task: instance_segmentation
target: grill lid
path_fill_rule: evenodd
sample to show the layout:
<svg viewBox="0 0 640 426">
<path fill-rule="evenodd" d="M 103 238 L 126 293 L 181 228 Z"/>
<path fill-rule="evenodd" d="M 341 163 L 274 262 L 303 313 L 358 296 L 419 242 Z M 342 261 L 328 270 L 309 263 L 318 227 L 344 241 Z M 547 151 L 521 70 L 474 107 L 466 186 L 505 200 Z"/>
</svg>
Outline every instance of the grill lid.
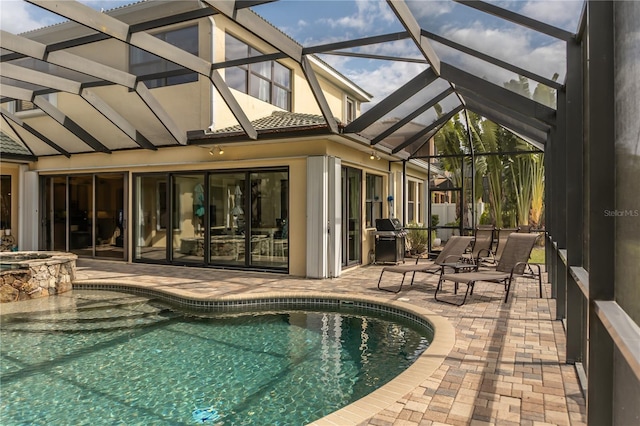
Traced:
<svg viewBox="0 0 640 426">
<path fill-rule="evenodd" d="M 400 222 L 397 218 L 384 218 L 380 219 L 376 219 L 376 227 L 377 231 L 401 231 L 403 228 Z"/>
</svg>

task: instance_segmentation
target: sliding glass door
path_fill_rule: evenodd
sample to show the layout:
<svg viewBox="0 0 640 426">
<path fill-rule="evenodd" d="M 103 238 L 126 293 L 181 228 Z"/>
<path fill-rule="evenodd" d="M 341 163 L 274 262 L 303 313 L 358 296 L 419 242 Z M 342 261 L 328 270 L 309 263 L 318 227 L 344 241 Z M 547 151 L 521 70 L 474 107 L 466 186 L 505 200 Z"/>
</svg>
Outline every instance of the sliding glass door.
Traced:
<svg viewBox="0 0 640 426">
<path fill-rule="evenodd" d="M 125 176 L 121 173 L 107 173 L 60 176 L 48 176 L 43 178 L 42 186 L 44 195 L 42 200 L 43 206 L 41 245 L 44 250 L 68 251 L 83 257 L 100 257 L 121 260 L 125 259 L 126 222 L 125 211 Z"/>
<path fill-rule="evenodd" d="M 353 265 L 362 263 L 361 249 L 362 233 L 362 171 L 360 170 L 348 167 L 342 167 L 342 214 L 343 220 L 342 227 L 343 231 L 342 236 L 342 265 L 345 266 Z"/>
<path fill-rule="evenodd" d="M 136 175 L 134 201 L 134 260 L 180 264 L 199 264 L 237 268 L 287 269 L 289 256 L 288 209 L 288 170 L 247 171 L 243 170 L 218 172 L 214 171 Z"/>
</svg>

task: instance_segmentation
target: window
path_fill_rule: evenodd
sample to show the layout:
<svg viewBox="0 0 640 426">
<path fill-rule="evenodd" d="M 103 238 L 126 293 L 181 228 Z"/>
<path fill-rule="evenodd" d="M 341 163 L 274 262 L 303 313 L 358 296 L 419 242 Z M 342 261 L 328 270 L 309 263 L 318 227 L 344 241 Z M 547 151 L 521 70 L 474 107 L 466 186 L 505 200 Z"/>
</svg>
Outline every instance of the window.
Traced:
<svg viewBox="0 0 640 426">
<path fill-rule="evenodd" d="M 291 71 L 276 61 L 265 61 L 226 69 L 225 73 L 228 86 L 285 110 L 291 110 Z M 242 59 L 262 55 L 262 53 L 227 33 L 225 40 L 225 60 L 232 60 Z"/>
<path fill-rule="evenodd" d="M 355 120 L 356 116 L 356 102 L 354 99 L 347 97 L 345 103 L 345 119 L 346 123 L 349 123 Z"/>
<path fill-rule="evenodd" d="M 382 186 L 383 180 L 382 176 L 367 174 L 366 177 L 366 210 L 365 215 L 366 227 L 370 228 L 375 227 L 375 223 L 376 219 L 382 218 L 382 208 L 383 204 L 382 199 Z"/>
<path fill-rule="evenodd" d="M 39 107 L 31 101 L 19 100 L 15 100 L 13 103 L 13 112 L 18 113 L 22 112 L 35 111 L 40 111 Z M 57 98 L 56 94 L 50 94 L 38 95 L 45 100 L 51 103 L 55 106 L 57 103 Z M 50 71 L 43 71 L 48 73 Z"/>
<path fill-rule="evenodd" d="M 138 48 L 132 46 L 130 50 L 130 72 L 139 77 L 144 77 L 144 81 L 148 88 L 154 88 L 198 81 L 198 74 L 190 71 L 186 72 L 184 68 L 172 62 L 163 59 L 155 55 Z M 198 43 L 198 26 L 190 26 L 185 28 L 155 34 L 156 37 L 168 43 L 184 50 L 197 56 L 199 54 Z"/>
<path fill-rule="evenodd" d="M 408 223 L 412 223 L 416 222 L 416 202 L 415 204 L 416 198 L 416 182 L 410 181 L 408 183 L 408 190 L 407 197 L 408 201 L 407 212 L 407 217 Z"/>
<path fill-rule="evenodd" d="M 407 187 L 407 219 L 408 223 L 420 223 L 427 226 L 429 225 L 424 223 L 422 208 L 423 206 L 423 183 L 421 182 L 410 180 Z"/>
<path fill-rule="evenodd" d="M 16 112 L 29 111 L 37 109 L 37 108 L 33 102 L 21 100 L 16 100 L 15 106 L 15 110 Z"/>
</svg>

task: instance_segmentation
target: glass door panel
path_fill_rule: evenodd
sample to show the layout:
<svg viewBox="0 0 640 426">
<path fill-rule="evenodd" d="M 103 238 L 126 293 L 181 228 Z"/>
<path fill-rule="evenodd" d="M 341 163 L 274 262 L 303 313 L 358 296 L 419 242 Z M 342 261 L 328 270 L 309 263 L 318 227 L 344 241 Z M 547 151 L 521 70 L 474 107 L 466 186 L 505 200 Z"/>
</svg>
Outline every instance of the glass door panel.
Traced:
<svg viewBox="0 0 640 426">
<path fill-rule="evenodd" d="M 288 265 L 289 242 L 287 218 L 288 214 L 288 172 L 264 171 L 266 172 L 250 173 L 251 190 L 250 199 L 251 236 L 250 245 L 250 265 L 273 267 L 284 267 Z"/>
<path fill-rule="evenodd" d="M 343 220 L 342 249 L 343 257 L 342 262 L 344 267 L 345 266 L 361 263 L 361 230 L 362 215 L 361 211 L 362 197 L 361 191 L 362 171 L 348 167 L 342 167 L 342 200 L 343 204 L 342 209 Z"/>
<path fill-rule="evenodd" d="M 210 249 L 209 260 L 211 264 L 234 265 L 246 265 L 245 254 L 247 250 L 246 243 L 246 233 L 245 210 L 247 209 L 245 181 L 246 173 L 216 173 L 209 176 L 209 201 L 208 205 L 209 211 Z"/>
<path fill-rule="evenodd" d="M 172 189 L 173 193 L 172 222 L 173 226 L 172 235 L 172 262 L 192 262 L 203 263 L 205 254 L 205 237 L 204 233 L 206 217 L 205 212 L 205 197 L 204 174 L 177 174 L 172 177 L 173 184 Z"/>
<path fill-rule="evenodd" d="M 96 174 L 95 224 L 96 246 L 95 253 L 96 257 L 118 259 L 124 259 L 125 236 L 124 199 L 124 174 Z"/>
<path fill-rule="evenodd" d="M 44 250 L 63 251 L 67 251 L 67 241 L 66 237 L 67 221 L 66 207 L 67 201 L 67 190 L 66 177 L 57 176 L 55 177 L 44 177 L 44 205 L 43 230 L 42 228 L 43 238 Z"/>
<path fill-rule="evenodd" d="M 167 261 L 167 236 L 169 213 L 167 175 L 146 175 L 135 177 L 135 184 L 136 199 L 134 208 L 135 212 L 135 222 L 133 231 L 134 245 L 134 259 L 161 262 Z"/>
<path fill-rule="evenodd" d="M 69 197 L 69 251 L 80 256 L 93 256 L 93 175 L 69 176 L 69 185 L 68 189 Z"/>
</svg>

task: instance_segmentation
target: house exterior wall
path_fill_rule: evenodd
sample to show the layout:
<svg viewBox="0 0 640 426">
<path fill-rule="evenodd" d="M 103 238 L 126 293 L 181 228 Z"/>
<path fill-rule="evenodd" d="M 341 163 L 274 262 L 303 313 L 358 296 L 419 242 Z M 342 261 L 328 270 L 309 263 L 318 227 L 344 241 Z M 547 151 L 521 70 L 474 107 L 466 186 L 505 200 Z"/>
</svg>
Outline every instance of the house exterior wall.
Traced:
<svg viewBox="0 0 640 426">
<path fill-rule="evenodd" d="M 135 126 L 136 130 L 160 149 L 154 151 L 142 149 L 77 94 L 57 93 L 50 101 L 61 111 L 100 142 L 115 150 L 110 153 L 94 152 L 93 148 L 86 143 L 86 153 L 74 154 L 69 158 L 58 154 L 43 142 L 33 142 L 40 160 L 29 164 L 29 170 L 42 177 L 121 173 L 125 176 L 124 215 L 129 225 L 125 230 L 127 261 L 135 261 L 133 226 L 135 203 L 135 176 L 148 173 L 175 173 L 179 172 L 257 170 L 265 168 L 288 170 L 288 215 L 289 248 L 288 271 L 291 275 L 304 276 L 307 270 L 307 208 L 305 195 L 309 187 L 307 180 L 307 159 L 313 155 L 339 158 L 338 164 L 362 171 L 361 194 L 362 264 L 373 261 L 374 239 L 372 234 L 375 224 L 366 229 L 364 216 L 367 173 L 383 177 L 384 199 L 391 190 L 401 195 L 401 179 L 390 179 L 390 174 L 402 171 L 402 165 L 382 159 L 369 159 L 371 146 L 350 141 L 338 135 L 281 140 L 237 143 L 225 143 L 224 138 L 200 145 L 177 146 L 170 132 L 144 103 L 136 92 L 115 84 L 88 88 Z M 185 135 L 188 130 L 220 129 L 236 125 L 237 121 L 208 78 L 200 76 L 196 82 L 150 89 L 152 94 L 180 133 Z M 222 15 L 198 19 L 199 52 L 202 58 L 213 63 L 225 61 L 225 36 L 226 32 L 265 53 L 272 53 L 273 49 L 262 41 L 250 35 Z M 339 121 L 344 119 L 346 97 L 356 100 L 356 109 L 359 114 L 360 102 L 367 100 L 366 95 L 341 76 L 337 75 L 327 66 L 313 59 L 312 63 L 320 86 L 332 113 Z M 71 53 L 129 72 L 129 46 L 118 41 L 106 40 L 70 49 Z M 299 64 L 289 58 L 278 61 L 292 70 L 291 112 L 320 115 L 321 111 Z M 45 134 L 65 149 L 74 152 L 73 146 L 85 144 L 77 136 L 39 111 L 20 113 L 35 128 L 46 130 Z M 232 93 L 249 120 L 264 118 L 280 108 L 232 89 Z M 161 28 L 150 32 L 158 32 L 193 26 L 195 21 Z M 154 236 L 153 244 L 172 244 L 176 241 L 166 241 L 166 232 Z M 209 155 L 213 144 L 224 146 L 224 156 Z M 408 170 L 416 179 L 425 174 L 418 168 L 409 165 Z M 37 219 L 30 219 L 29 227 L 41 229 Z M 48 42 L 46 36 L 38 41 L 48 43 L 57 36 L 51 35 Z M 191 225 L 182 220 L 181 225 L 185 230 Z M 385 206 L 382 217 L 387 217 L 389 213 Z M 394 216 L 401 206 L 395 205 Z M 220 74 L 224 79 L 224 69 L 219 69 Z M 25 134 L 25 138 L 36 138 Z"/>
</svg>

